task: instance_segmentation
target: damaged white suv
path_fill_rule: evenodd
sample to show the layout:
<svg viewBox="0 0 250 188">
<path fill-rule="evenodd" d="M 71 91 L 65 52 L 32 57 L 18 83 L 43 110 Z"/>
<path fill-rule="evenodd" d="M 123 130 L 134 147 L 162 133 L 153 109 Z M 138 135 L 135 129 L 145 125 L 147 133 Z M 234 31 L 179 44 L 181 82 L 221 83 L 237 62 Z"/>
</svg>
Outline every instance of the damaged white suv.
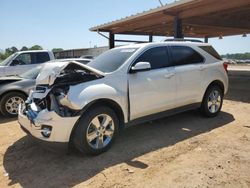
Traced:
<svg viewBox="0 0 250 188">
<path fill-rule="evenodd" d="M 109 149 L 120 130 L 128 125 L 139 123 L 186 110 L 198 108 L 208 117 L 216 116 L 221 110 L 224 95 L 228 89 L 227 65 L 221 59 L 217 52 L 209 44 L 190 42 L 165 42 L 159 43 L 137 44 L 116 48 L 102 54 L 87 65 L 80 64 L 76 62 L 59 62 L 47 65 L 41 72 L 36 81 L 36 88 L 30 95 L 29 99 L 19 109 L 19 122 L 23 130 L 37 139 L 50 144 L 67 145 L 73 145 L 81 152 L 94 155 L 99 154 Z"/>
</svg>

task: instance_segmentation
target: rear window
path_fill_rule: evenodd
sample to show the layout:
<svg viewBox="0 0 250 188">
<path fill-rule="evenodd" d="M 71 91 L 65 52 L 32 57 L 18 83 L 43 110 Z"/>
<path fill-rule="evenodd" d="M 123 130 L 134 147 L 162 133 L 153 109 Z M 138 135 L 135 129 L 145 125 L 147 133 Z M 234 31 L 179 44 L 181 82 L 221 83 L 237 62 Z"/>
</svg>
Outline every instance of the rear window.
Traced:
<svg viewBox="0 0 250 188">
<path fill-rule="evenodd" d="M 50 60 L 49 54 L 46 52 L 40 52 L 36 53 L 36 62 L 37 64 L 46 62 Z"/>
<path fill-rule="evenodd" d="M 205 51 L 211 55 L 215 58 L 219 60 L 222 60 L 221 56 L 219 55 L 215 49 L 211 46 L 199 46 L 201 49 Z"/>
</svg>

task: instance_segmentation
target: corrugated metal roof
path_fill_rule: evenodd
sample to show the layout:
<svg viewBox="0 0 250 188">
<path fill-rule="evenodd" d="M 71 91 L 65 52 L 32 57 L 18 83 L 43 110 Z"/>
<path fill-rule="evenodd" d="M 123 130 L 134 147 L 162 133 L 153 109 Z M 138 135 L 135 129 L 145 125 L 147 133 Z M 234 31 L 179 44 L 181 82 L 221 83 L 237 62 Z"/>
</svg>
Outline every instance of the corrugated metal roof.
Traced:
<svg viewBox="0 0 250 188">
<path fill-rule="evenodd" d="M 101 29 L 102 28 L 106 27 L 123 22 L 127 21 L 143 16 L 156 13 L 162 11 L 169 9 L 173 7 L 180 6 L 189 3 L 191 3 L 196 2 L 201 0 L 180 0 L 169 4 L 165 4 L 164 6 L 158 6 L 158 7 L 141 12 L 142 13 L 133 14 L 129 16 L 122 18 L 109 22 L 90 28 L 90 31 L 97 31 Z"/>
</svg>

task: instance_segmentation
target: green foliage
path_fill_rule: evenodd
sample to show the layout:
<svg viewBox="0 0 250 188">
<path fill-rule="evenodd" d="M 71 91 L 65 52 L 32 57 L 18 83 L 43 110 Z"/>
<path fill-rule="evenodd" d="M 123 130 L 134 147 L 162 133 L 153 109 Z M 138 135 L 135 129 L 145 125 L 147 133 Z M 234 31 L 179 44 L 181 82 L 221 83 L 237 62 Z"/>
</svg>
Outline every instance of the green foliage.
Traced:
<svg viewBox="0 0 250 188">
<path fill-rule="evenodd" d="M 43 48 L 39 45 L 35 45 L 30 48 L 28 49 L 31 50 L 43 50 Z"/>
<path fill-rule="evenodd" d="M 234 54 L 230 54 L 222 55 L 223 58 L 231 59 L 242 60 L 250 59 L 250 53 L 238 53 Z"/>
<path fill-rule="evenodd" d="M 29 50 L 28 47 L 24 46 L 19 50 L 21 51 L 25 51 Z"/>
<path fill-rule="evenodd" d="M 5 51 L 6 52 L 0 52 L 0 60 L 4 60 L 5 59 L 11 55 L 19 51 L 15 46 L 14 46 L 10 48 L 6 48 Z M 23 46 L 20 50 L 20 51 L 35 50 L 42 50 L 43 48 L 39 45 L 35 45 L 33 46 L 30 48 L 29 48 L 25 46 Z M 58 49 L 60 49 L 59 47 Z"/>
<path fill-rule="evenodd" d="M 53 48 L 52 51 L 53 53 L 63 51 L 63 49 L 61 48 Z"/>
<path fill-rule="evenodd" d="M 10 55 L 17 52 L 19 50 L 17 48 L 13 46 L 13 47 L 5 49 L 5 53 L 9 54 Z"/>
</svg>

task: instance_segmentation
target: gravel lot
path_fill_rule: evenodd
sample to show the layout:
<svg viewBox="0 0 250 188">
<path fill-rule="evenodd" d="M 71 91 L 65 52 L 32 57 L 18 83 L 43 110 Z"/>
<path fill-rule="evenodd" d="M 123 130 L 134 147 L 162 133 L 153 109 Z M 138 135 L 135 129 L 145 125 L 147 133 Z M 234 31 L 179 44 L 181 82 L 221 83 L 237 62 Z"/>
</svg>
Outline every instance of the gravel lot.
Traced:
<svg viewBox="0 0 250 188">
<path fill-rule="evenodd" d="M 55 153 L 45 150 L 33 143 L 20 129 L 16 120 L 0 118 L 0 188 L 9 186 L 18 187 L 137 187 L 235 187 L 250 187 L 250 72 L 231 71 L 230 74 L 230 91 L 226 97 L 222 111 L 218 117 L 209 119 L 200 116 L 197 111 L 191 111 L 170 117 L 128 128 L 119 137 L 111 150 L 97 157 L 92 157 L 82 156 L 78 153 L 74 153 L 70 155 Z"/>
</svg>

